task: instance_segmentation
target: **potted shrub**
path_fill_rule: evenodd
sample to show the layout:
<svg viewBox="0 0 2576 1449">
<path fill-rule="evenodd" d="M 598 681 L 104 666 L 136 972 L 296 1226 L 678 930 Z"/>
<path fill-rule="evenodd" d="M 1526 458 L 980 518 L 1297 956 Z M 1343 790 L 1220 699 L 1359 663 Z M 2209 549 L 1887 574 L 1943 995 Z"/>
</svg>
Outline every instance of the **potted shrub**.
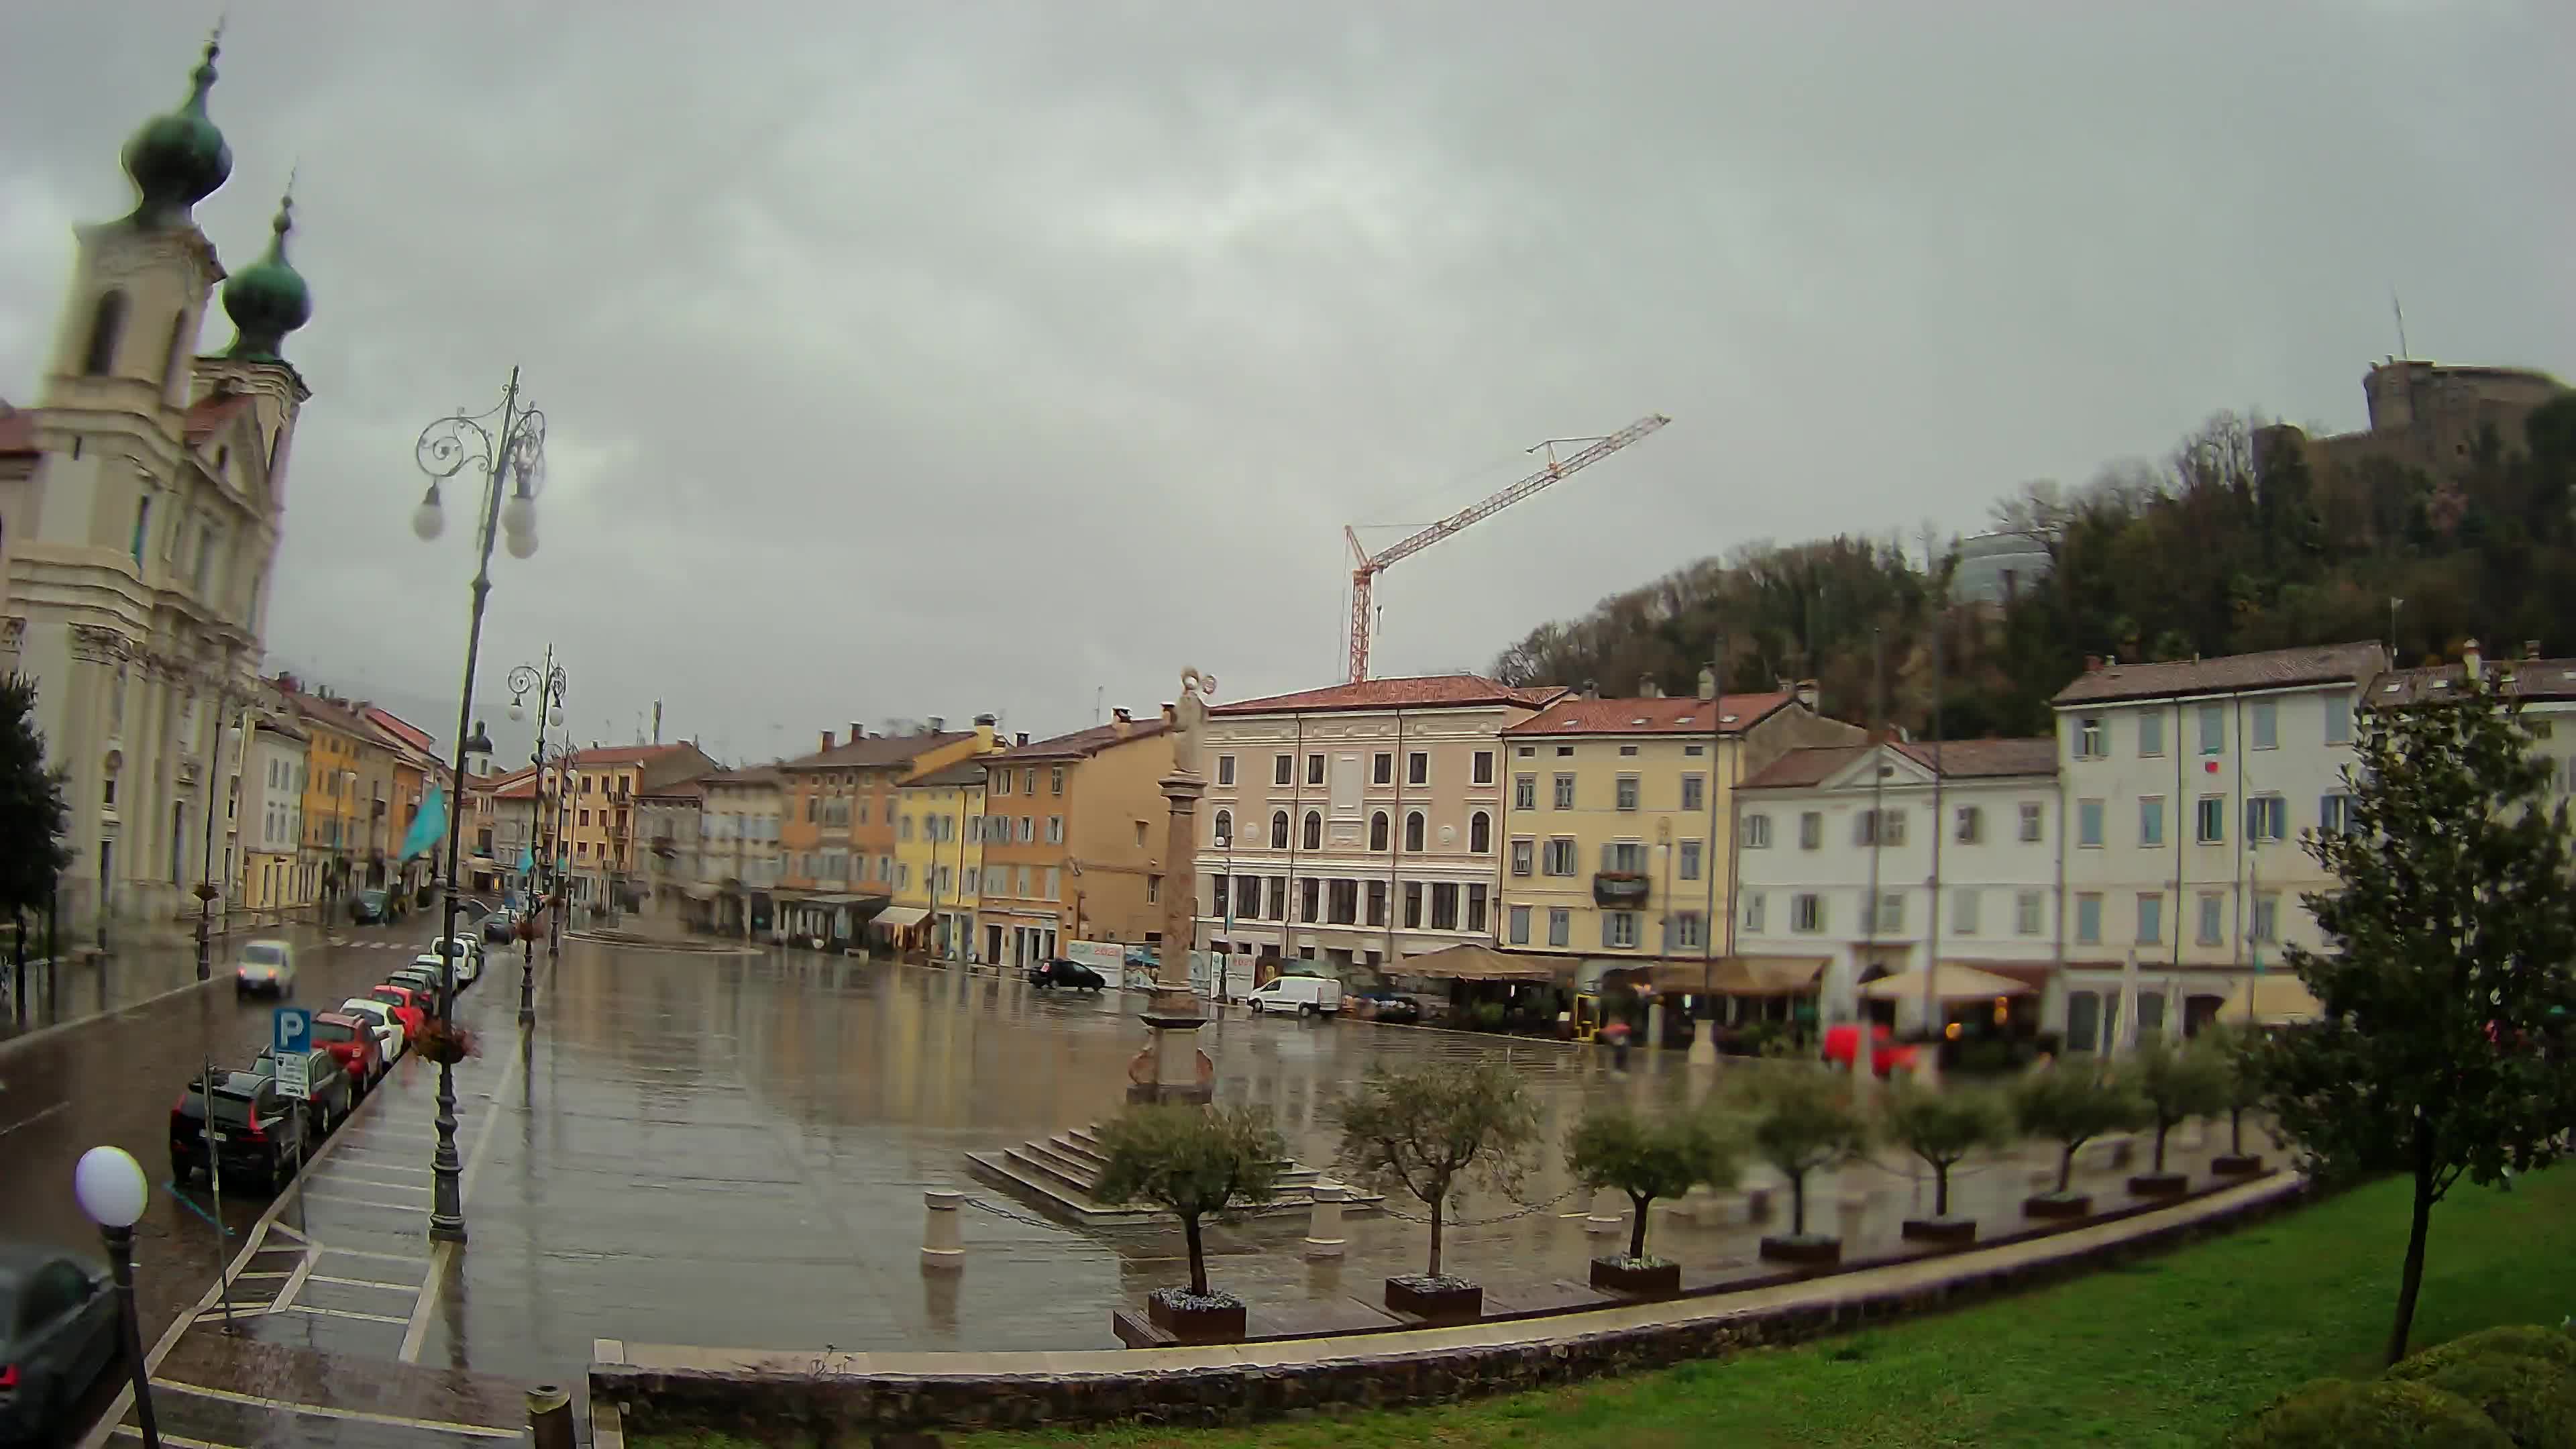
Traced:
<svg viewBox="0 0 2576 1449">
<path fill-rule="evenodd" d="M 2061 1150 L 2055 1189 L 2025 1199 L 2024 1212 L 2037 1218 L 2075 1218 L 2091 1212 L 2090 1196 L 2072 1191 L 2071 1176 L 2076 1154 L 2086 1142 L 2106 1133 L 2136 1129 L 2147 1120 L 2149 1108 L 2126 1084 L 2103 1071 L 2097 1062 L 2072 1058 L 2026 1077 L 2014 1089 L 2012 1101 L 2016 1123 L 2023 1134 L 2057 1143 Z"/>
<path fill-rule="evenodd" d="M 1686 1111 L 1648 1119 L 1621 1105 L 1591 1110 L 1568 1138 L 1565 1161 L 1574 1179 L 1587 1190 L 1616 1189 L 1629 1195 L 1634 1209 L 1627 1253 L 1593 1258 L 1588 1279 L 1593 1287 L 1650 1296 L 1669 1296 L 1679 1291 L 1680 1264 L 1646 1255 L 1650 1203 L 1659 1198 L 1678 1196 L 1701 1184 L 1732 1185 L 1738 1174 L 1738 1145 L 1710 1113 Z"/>
<path fill-rule="evenodd" d="M 1540 1127 L 1537 1107 L 1520 1076 L 1498 1062 L 1434 1065 L 1372 1075 L 1336 1109 L 1341 1128 L 1340 1167 L 1353 1179 L 1389 1193 L 1400 1190 L 1420 1200 L 1431 1215 L 1427 1270 L 1384 1280 L 1385 1306 L 1444 1322 L 1476 1318 L 1482 1311 L 1483 1289 L 1475 1283 L 1443 1272 L 1444 1216 L 1460 1190 L 1471 1183 L 1506 1193 L 1517 1191 Z"/>
<path fill-rule="evenodd" d="M 2167 1171 L 2166 1153 L 2170 1131 L 2182 1121 L 2216 1114 L 2226 1103 L 2229 1073 L 2225 1062 L 2207 1046 L 2176 1047 L 2161 1038 L 2141 1043 L 2122 1072 L 2128 1083 L 2147 1108 L 2147 1120 L 2154 1130 L 2151 1171 L 2129 1178 L 2129 1191 L 2140 1196 L 2179 1196 L 2189 1189 L 2186 1174 Z"/>
<path fill-rule="evenodd" d="M 1929 1166 L 1935 1177 L 1933 1210 L 1930 1217 L 1905 1219 L 1901 1231 L 1906 1240 L 1953 1244 L 1972 1242 L 1977 1234 L 1975 1218 L 1950 1215 L 1950 1171 L 1973 1150 L 2009 1141 L 2012 1123 L 2004 1103 L 1990 1091 L 1963 1088 L 1946 1091 L 1924 1087 L 1907 1077 L 1891 1085 L 1884 1107 L 1884 1120 L 1888 1136 Z"/>
<path fill-rule="evenodd" d="M 1815 1172 L 1861 1156 L 1870 1142 L 1870 1123 L 1853 1099 L 1848 1082 L 1839 1074 L 1816 1066 L 1783 1064 L 1751 1074 L 1747 1096 L 1755 1115 L 1751 1135 L 1753 1153 L 1787 1178 L 1792 1206 L 1788 1234 L 1764 1236 L 1759 1243 L 1762 1258 L 1805 1265 L 1829 1265 L 1839 1261 L 1842 1244 L 1839 1235 L 1810 1233 L 1807 1227 L 1807 1180 Z"/>
<path fill-rule="evenodd" d="M 1250 1106 L 1135 1105 L 1102 1127 L 1097 1141 L 1104 1160 L 1096 1189 L 1103 1202 L 1147 1202 L 1171 1212 L 1181 1221 L 1191 1278 L 1187 1289 L 1160 1288 L 1148 1297 L 1148 1313 L 1153 1324 L 1187 1343 L 1235 1342 L 1245 1336 L 1246 1310 L 1242 1298 L 1210 1289 L 1206 1270 L 1203 1222 L 1270 1199 L 1284 1164 L 1286 1145 L 1266 1114 Z"/>
<path fill-rule="evenodd" d="M 448 1017 L 430 1015 L 424 1018 L 423 1026 L 413 1039 L 413 1048 L 423 1060 L 442 1065 L 453 1065 L 479 1054 L 479 1039 L 472 1031 Z"/>
<path fill-rule="evenodd" d="M 2210 1169 L 2219 1176 L 2239 1177 L 2260 1175 L 2266 1167 L 2262 1155 L 2245 1153 L 2242 1134 L 2244 1112 L 2261 1105 L 2262 1081 L 2252 1055 L 2262 1039 L 2257 1031 L 2231 1026 L 2211 1028 L 2202 1038 L 2224 1068 L 2225 1087 L 2223 1100 L 2228 1115 L 2229 1151 L 2213 1158 Z"/>
</svg>

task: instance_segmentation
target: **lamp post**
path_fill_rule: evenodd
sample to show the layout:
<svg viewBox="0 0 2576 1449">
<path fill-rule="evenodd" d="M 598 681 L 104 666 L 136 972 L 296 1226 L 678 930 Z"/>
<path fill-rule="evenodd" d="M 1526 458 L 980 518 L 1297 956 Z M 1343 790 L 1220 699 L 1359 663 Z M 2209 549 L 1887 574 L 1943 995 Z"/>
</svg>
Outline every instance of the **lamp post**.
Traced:
<svg viewBox="0 0 2576 1449">
<path fill-rule="evenodd" d="M 204 772 L 204 784 L 199 794 L 204 812 L 203 845 L 200 879 L 192 892 L 201 904 L 195 935 L 195 978 L 202 982 L 210 979 L 211 905 L 220 892 L 211 881 L 215 827 L 215 783 L 220 773 L 222 748 L 228 735 L 230 691 L 223 682 L 230 674 L 231 660 L 228 655 L 216 684 L 214 741 Z"/>
<path fill-rule="evenodd" d="M 140 1219 L 148 1198 L 148 1181 L 136 1159 L 118 1147 L 102 1146 L 89 1149 L 75 1165 L 75 1194 L 83 1210 L 99 1227 L 109 1255 L 118 1303 L 120 1341 L 130 1369 L 137 1422 L 145 1449 L 159 1449 L 160 1442 L 150 1391 L 150 1378 L 141 1343 L 133 1289 L 133 1226 Z"/>
<path fill-rule="evenodd" d="M 537 818 L 543 803 L 543 754 L 546 728 L 560 720 L 567 684 L 564 670 L 555 664 L 550 643 L 542 666 L 523 664 L 514 667 L 505 680 L 512 697 L 508 715 L 515 721 L 525 717 L 524 700 L 532 693 L 536 694 L 538 719 L 531 746 L 531 841 L 537 836 Z M 523 966 L 518 1019 L 523 1028 L 533 1027 L 533 956 L 534 934 L 532 929 L 520 932 L 523 951 Z M 530 893 L 536 889 L 538 861 L 532 848 Z"/>
<path fill-rule="evenodd" d="M 442 938 L 453 942 L 458 918 L 462 788 L 467 756 L 492 750 L 472 716 L 475 673 L 489 592 L 492 546 L 505 533 L 510 556 L 525 560 L 536 551 L 535 498 L 543 477 L 544 416 L 521 401 L 518 369 L 513 368 L 500 407 L 478 415 L 455 414 L 429 424 L 416 443 L 416 463 L 431 480 L 412 520 L 414 531 L 424 542 L 436 539 L 444 529 L 439 484 L 471 466 L 485 474 L 476 535 L 477 569 L 472 581 L 469 636 L 458 705 L 456 755 L 451 779 L 461 784 L 448 798 L 447 876 L 442 905 Z M 433 1240 L 465 1241 L 452 1059 L 439 1062 L 432 1204 L 428 1229 Z M 440 974 L 441 1019 L 454 1020 L 455 953 L 442 950 Z"/>
</svg>

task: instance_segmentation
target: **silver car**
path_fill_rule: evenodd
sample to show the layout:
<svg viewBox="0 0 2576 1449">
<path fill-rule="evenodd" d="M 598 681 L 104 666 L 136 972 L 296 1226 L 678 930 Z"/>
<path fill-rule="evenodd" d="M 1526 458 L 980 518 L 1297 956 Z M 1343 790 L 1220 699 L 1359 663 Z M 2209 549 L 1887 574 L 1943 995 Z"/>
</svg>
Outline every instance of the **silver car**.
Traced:
<svg viewBox="0 0 2576 1449">
<path fill-rule="evenodd" d="M 235 966 L 237 996 L 258 993 L 283 998 L 293 995 L 296 977 L 294 948 L 287 940 L 252 940 L 242 947 Z"/>
</svg>

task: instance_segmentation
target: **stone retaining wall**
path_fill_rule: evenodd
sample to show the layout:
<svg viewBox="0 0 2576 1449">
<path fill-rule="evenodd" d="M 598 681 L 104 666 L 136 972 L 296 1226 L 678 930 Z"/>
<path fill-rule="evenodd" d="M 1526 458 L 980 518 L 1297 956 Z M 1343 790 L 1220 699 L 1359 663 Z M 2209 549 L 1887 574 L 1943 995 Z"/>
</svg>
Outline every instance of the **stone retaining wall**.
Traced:
<svg viewBox="0 0 2576 1449">
<path fill-rule="evenodd" d="M 1201 1426 L 1247 1423 L 1334 1406 L 1399 1407 L 1538 1388 L 1805 1340 L 2037 1287 L 2254 1222 L 2303 1201 L 2305 1183 L 2288 1176 L 2220 1210 L 2163 1221 L 2133 1220 L 2134 1232 L 2059 1252 L 1972 1251 L 1958 1256 L 1954 1272 L 1933 1275 L 1864 1273 L 1811 1280 L 1815 1292 L 1731 1311 L 1708 1298 L 1667 1305 L 1699 1316 L 1637 1325 L 1586 1329 L 1600 1313 L 1568 1314 L 1559 1335 L 1529 1334 L 1535 1323 L 1515 1323 L 1516 1342 L 1431 1345 L 1418 1333 L 1386 1334 L 1384 1352 L 1351 1353 L 1352 1338 L 1335 1340 L 1335 1353 L 1308 1358 L 1170 1366 L 1164 1352 L 1137 1352 L 1134 1371 L 1037 1372 L 1040 1354 L 946 1355 L 957 1367 L 939 1373 L 780 1371 L 642 1366 L 602 1361 L 590 1369 L 591 1398 L 620 1407 L 629 1434 L 709 1429 L 782 1440 L 792 1434 L 924 1429 L 1074 1427 L 1123 1422 Z"/>
</svg>

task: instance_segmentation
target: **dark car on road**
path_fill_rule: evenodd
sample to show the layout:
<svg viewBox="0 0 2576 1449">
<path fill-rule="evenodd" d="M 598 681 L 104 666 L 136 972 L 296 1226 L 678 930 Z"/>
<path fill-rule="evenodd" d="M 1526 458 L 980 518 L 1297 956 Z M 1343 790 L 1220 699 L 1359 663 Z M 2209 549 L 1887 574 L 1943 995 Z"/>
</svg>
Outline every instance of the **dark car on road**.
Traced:
<svg viewBox="0 0 2576 1449">
<path fill-rule="evenodd" d="M 357 1093 L 348 1072 L 326 1047 L 316 1047 L 307 1052 L 305 1112 L 308 1142 L 328 1136 L 354 1109 Z M 263 1049 L 250 1068 L 254 1075 L 275 1079 L 277 1058 L 273 1047 Z"/>
<path fill-rule="evenodd" d="M 1107 983 L 1098 973 L 1083 964 L 1061 957 L 1042 962 L 1031 970 L 1031 983 L 1041 988 L 1063 988 L 1102 991 Z"/>
<path fill-rule="evenodd" d="M 1360 998 L 1370 1019 L 1391 1024 L 1417 1024 L 1422 1018 L 1421 1006 L 1414 998 L 1391 992 L 1367 993 Z"/>
<path fill-rule="evenodd" d="M 385 923 L 389 918 L 387 893 L 380 889 L 362 890 L 352 897 L 350 908 L 353 922 L 362 925 Z"/>
<path fill-rule="evenodd" d="M 70 1417 L 88 1390 L 119 1356 L 117 1300 L 107 1270 L 59 1250 L 30 1244 L 0 1243 L 0 1445 L 52 1446 L 74 1443 L 84 1426 Z"/>
<path fill-rule="evenodd" d="M 481 921 L 481 932 L 486 943 L 509 944 L 515 939 L 516 916 L 506 908 L 493 911 Z"/>
<path fill-rule="evenodd" d="M 214 1077 L 212 1094 L 213 1144 L 226 1182 L 257 1181 L 273 1194 L 290 1182 L 306 1156 L 305 1118 L 294 1102 L 278 1093 L 274 1080 L 248 1072 L 227 1072 Z M 170 1112 L 170 1142 L 173 1176 L 181 1184 L 209 1167 L 207 1082 L 192 1078 Z"/>
<path fill-rule="evenodd" d="M 358 1096 L 363 1097 L 383 1074 L 388 1066 L 377 1037 L 370 1024 L 339 1013 L 321 1013 L 313 1018 L 311 1034 L 314 1043 L 332 1055 L 348 1075 Z"/>
</svg>

